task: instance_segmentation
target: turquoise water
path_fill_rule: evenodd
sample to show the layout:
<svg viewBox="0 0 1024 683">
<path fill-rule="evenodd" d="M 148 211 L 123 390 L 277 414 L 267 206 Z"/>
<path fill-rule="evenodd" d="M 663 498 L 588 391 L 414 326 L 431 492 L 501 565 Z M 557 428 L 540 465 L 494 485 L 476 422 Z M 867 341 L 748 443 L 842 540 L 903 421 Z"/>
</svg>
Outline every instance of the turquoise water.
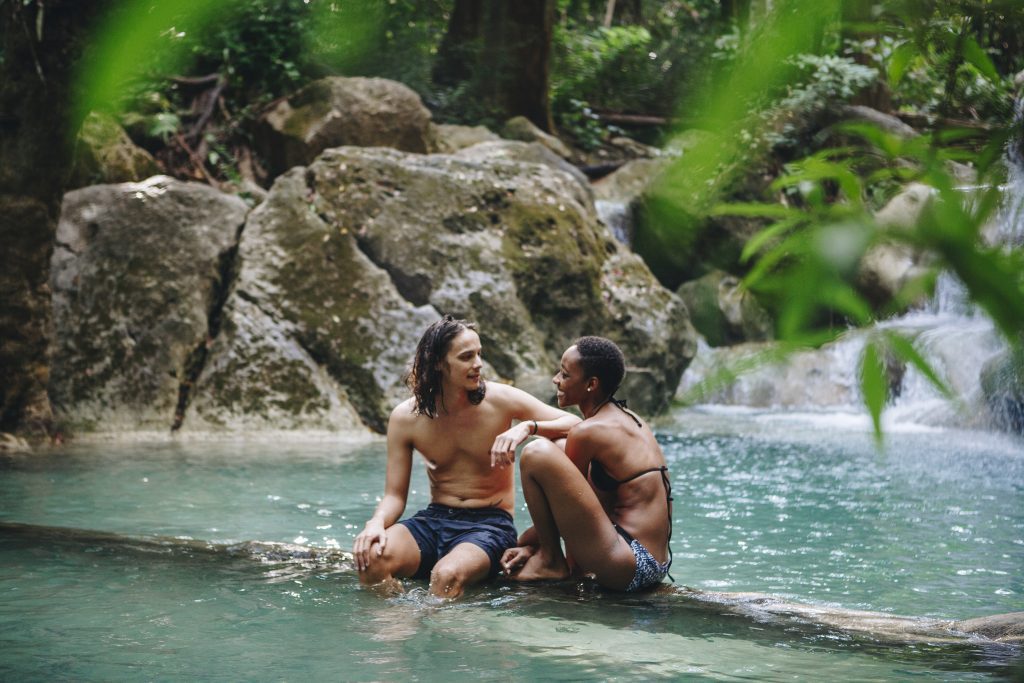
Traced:
<svg viewBox="0 0 1024 683">
<path fill-rule="evenodd" d="M 790 620 L 744 616 L 676 590 L 636 597 L 603 593 L 586 584 L 527 586 L 494 583 L 472 589 L 459 603 L 438 605 L 426 597 L 423 583 L 409 582 L 403 596 L 387 597 L 362 589 L 346 559 L 286 559 L 231 545 L 256 540 L 347 550 L 383 488 L 384 444 L 285 443 L 273 442 L 74 446 L 50 453 L 0 457 L 0 553 L 0 680 L 534 680 L 626 679 L 645 678 L 731 680 L 996 680 L 1021 675 L 1020 649 L 988 643 L 901 643 Z M 819 416 L 693 411 L 676 413 L 657 427 L 672 470 L 676 498 L 673 574 L 679 584 L 707 591 L 756 591 L 811 604 L 950 620 L 1024 610 L 1024 441 L 999 435 L 937 430 L 891 430 L 884 452 L 877 452 L 862 422 L 835 415 Z M 426 504 L 426 477 L 417 467 L 408 510 Z M 56 533 L 43 527 L 66 527 L 110 534 Z"/>
</svg>

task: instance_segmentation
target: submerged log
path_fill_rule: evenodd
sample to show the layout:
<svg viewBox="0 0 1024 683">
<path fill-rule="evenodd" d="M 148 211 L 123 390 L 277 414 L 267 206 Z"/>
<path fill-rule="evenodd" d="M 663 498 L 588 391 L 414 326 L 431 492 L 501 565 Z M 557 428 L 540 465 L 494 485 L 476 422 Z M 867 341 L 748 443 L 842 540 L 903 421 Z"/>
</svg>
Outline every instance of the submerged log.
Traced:
<svg viewBox="0 0 1024 683">
<path fill-rule="evenodd" d="M 1024 644 L 1024 612 L 1005 613 L 963 620 L 916 617 L 793 602 L 767 594 L 740 592 L 707 592 L 685 587 L 664 586 L 650 596 L 670 599 L 674 597 L 722 612 L 750 618 L 760 622 L 797 623 L 855 635 L 869 636 L 875 642 L 902 643 L 961 644 L 966 642 L 989 641 L 1012 645 Z M 0 522 L 0 537 L 47 544 L 60 543 L 115 546 L 145 552 L 178 553 L 185 557 L 193 557 L 197 554 L 235 559 L 250 559 L 264 563 L 287 563 L 311 570 L 330 568 L 337 571 L 354 571 L 352 554 L 346 551 L 295 544 L 258 541 L 223 544 L 188 538 L 143 535 L 135 536 L 92 530 Z"/>
</svg>

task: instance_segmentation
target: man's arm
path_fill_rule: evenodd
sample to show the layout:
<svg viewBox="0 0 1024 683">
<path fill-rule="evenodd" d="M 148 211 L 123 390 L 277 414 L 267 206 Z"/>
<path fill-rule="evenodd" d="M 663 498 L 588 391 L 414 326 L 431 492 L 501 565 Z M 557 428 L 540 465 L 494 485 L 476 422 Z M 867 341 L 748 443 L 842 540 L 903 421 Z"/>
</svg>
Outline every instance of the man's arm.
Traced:
<svg viewBox="0 0 1024 683">
<path fill-rule="evenodd" d="M 543 402 L 523 390 L 503 384 L 500 389 L 502 393 L 502 400 L 507 401 L 510 419 L 517 419 L 519 423 L 497 436 L 491 450 L 491 466 L 504 466 L 512 462 L 516 448 L 531 436 L 542 436 L 552 440 L 562 439 L 581 421 L 579 417 Z"/>
<path fill-rule="evenodd" d="M 387 455 L 385 489 L 384 494 L 373 515 L 366 523 L 362 532 L 356 537 L 353 549 L 353 554 L 358 570 L 362 571 L 368 567 L 372 557 L 371 549 L 377 543 L 376 556 L 382 555 L 386 542 L 386 529 L 395 524 L 405 509 L 410 482 L 412 463 L 412 444 L 411 433 L 414 417 L 410 411 L 410 406 L 405 402 L 396 407 L 390 416 L 387 433 Z"/>
</svg>

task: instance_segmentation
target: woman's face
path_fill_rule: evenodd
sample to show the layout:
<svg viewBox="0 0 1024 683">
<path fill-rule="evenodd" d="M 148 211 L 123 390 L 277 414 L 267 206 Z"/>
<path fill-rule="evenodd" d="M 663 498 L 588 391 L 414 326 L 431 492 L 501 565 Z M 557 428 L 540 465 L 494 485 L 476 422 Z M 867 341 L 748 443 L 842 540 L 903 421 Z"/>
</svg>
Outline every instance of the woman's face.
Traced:
<svg viewBox="0 0 1024 683">
<path fill-rule="evenodd" d="M 559 370 L 552 380 L 556 388 L 556 394 L 559 407 L 563 407 L 577 405 L 583 400 L 587 393 L 588 379 L 584 375 L 580 360 L 580 355 L 575 344 L 565 351 L 561 359 Z"/>
</svg>

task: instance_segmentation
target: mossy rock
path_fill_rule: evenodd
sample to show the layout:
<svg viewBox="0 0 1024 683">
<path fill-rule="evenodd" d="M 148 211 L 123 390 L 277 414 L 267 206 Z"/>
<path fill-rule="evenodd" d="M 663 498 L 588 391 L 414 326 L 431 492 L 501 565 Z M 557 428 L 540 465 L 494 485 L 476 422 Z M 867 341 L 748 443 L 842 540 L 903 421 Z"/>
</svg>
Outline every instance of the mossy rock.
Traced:
<svg viewBox="0 0 1024 683">
<path fill-rule="evenodd" d="M 168 431 L 174 422 L 181 386 L 188 381 L 189 358 L 210 336 L 209 320 L 223 284 L 222 262 L 232 250 L 249 208 L 239 199 L 206 186 L 157 176 L 144 183 L 90 186 L 65 195 L 51 267 L 55 337 L 50 389 L 57 419 L 75 431 Z"/>
<path fill-rule="evenodd" d="M 992 423 L 996 428 L 1024 435 L 1024 352 L 1010 349 L 997 354 L 984 365 L 981 372 L 981 386 L 991 418 Z"/>
<path fill-rule="evenodd" d="M 334 228 L 355 235 L 363 252 L 389 274 L 399 292 L 410 302 L 477 321 L 487 357 L 500 376 L 546 398 L 552 394 L 550 379 L 562 351 L 580 334 L 598 334 L 621 340 L 628 360 L 638 370 L 637 381 L 648 389 L 637 393 L 640 410 L 655 411 L 664 408 L 685 365 L 693 355 L 692 342 L 695 337 L 681 302 L 657 283 L 642 262 L 628 254 L 596 219 L 591 201 L 572 176 L 546 164 L 499 158 L 404 154 L 393 150 L 346 147 L 328 150 L 310 168 L 316 214 Z M 629 300 L 632 310 L 620 310 L 614 302 Z"/>
<path fill-rule="evenodd" d="M 239 243 L 239 273 L 225 310 L 224 329 L 197 384 L 193 417 L 186 416 L 186 429 L 207 430 L 224 424 L 231 429 L 316 429 L 332 431 L 366 428 L 383 431 L 392 406 L 405 396 L 402 374 L 422 331 L 439 316 L 431 306 L 415 306 L 401 297 L 385 272 L 370 262 L 358 247 L 351 231 L 320 216 L 315 203 L 316 171 L 297 168 L 279 178 L 267 198 L 251 215 Z"/>
<path fill-rule="evenodd" d="M 329 77 L 311 83 L 290 97 L 280 101 L 263 116 L 256 130 L 255 145 L 273 177 L 292 167 L 310 164 L 324 149 L 346 145 L 391 147 L 418 153 L 426 153 L 431 145 L 430 113 L 413 90 L 400 83 L 381 78 L 343 77 Z"/>
<path fill-rule="evenodd" d="M 86 116 L 76 142 L 74 163 L 68 183 L 69 188 L 79 188 L 89 185 L 140 181 L 160 173 L 160 167 L 150 153 L 133 143 L 129 136 L 112 116 L 94 112 Z"/>
<path fill-rule="evenodd" d="M 742 286 L 739 279 L 723 271 L 715 270 L 699 279 L 685 283 L 676 291 L 690 312 L 691 321 L 710 346 L 722 346 L 751 341 L 766 341 L 774 338 L 774 324 L 768 313 L 758 302 L 753 294 Z"/>
</svg>

